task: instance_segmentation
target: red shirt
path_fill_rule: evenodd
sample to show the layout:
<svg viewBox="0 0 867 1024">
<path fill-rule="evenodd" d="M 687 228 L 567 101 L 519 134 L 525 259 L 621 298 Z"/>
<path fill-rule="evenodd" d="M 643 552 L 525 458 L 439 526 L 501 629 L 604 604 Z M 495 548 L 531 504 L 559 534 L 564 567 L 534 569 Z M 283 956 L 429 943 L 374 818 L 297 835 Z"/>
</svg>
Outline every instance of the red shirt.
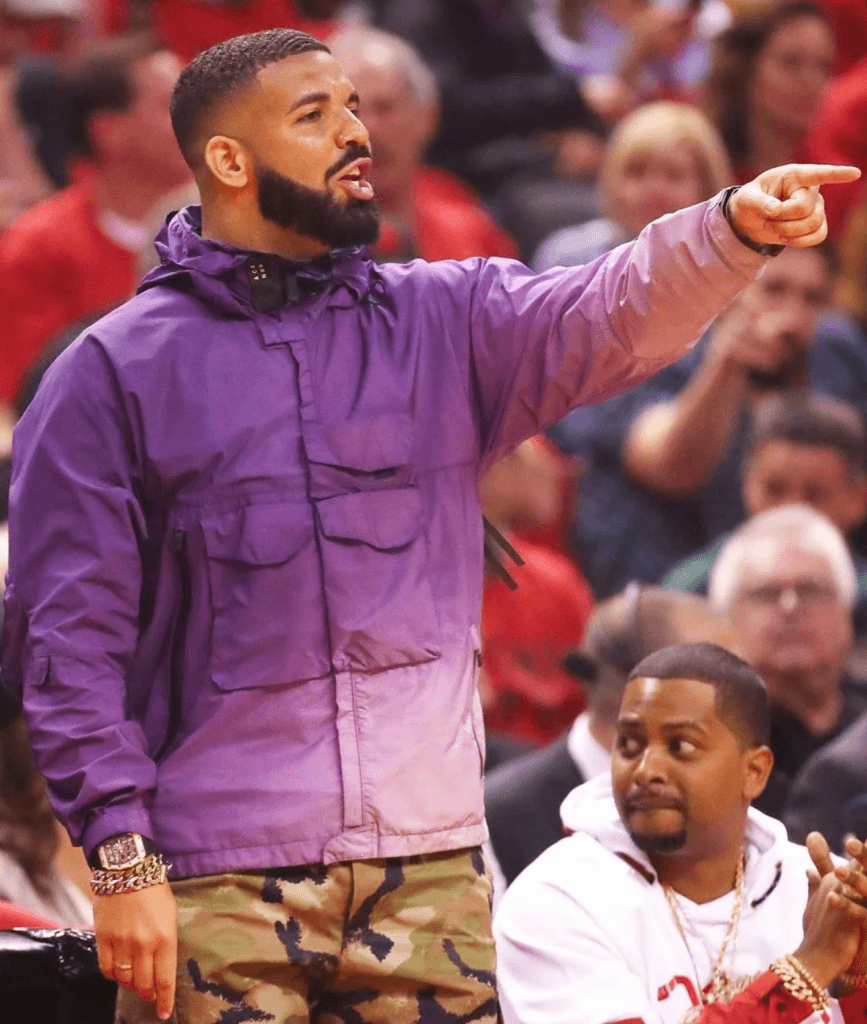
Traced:
<svg viewBox="0 0 867 1024">
<path fill-rule="evenodd" d="M 234 36 L 276 27 L 299 29 L 323 40 L 334 31 L 334 22 L 323 20 L 312 21 L 300 15 L 291 0 L 255 0 L 239 5 L 198 0 L 153 0 L 152 5 L 155 31 L 166 46 L 186 61 L 205 49 Z M 100 0 L 102 29 L 110 35 L 126 31 L 130 22 L 130 0 Z"/>
<path fill-rule="evenodd" d="M 413 185 L 415 217 L 412 239 L 402 238 L 384 213 L 381 236 L 374 251 L 376 258 L 385 261 L 418 256 L 426 260 L 463 259 L 475 256 L 514 258 L 517 254 L 515 243 L 494 221 L 479 202 L 474 192 L 458 178 L 442 170 L 424 167 L 417 172 Z"/>
<path fill-rule="evenodd" d="M 589 586 L 569 559 L 548 549 L 512 538 L 526 565 L 518 567 L 507 562 L 506 569 L 519 585 L 514 592 L 501 580 L 493 576 L 485 580 L 482 618 L 483 664 L 486 679 L 495 697 L 485 712 L 486 728 L 542 745 L 563 733 L 587 704 L 579 682 L 562 668 L 562 656 L 580 643 L 594 603 Z"/>
<path fill-rule="evenodd" d="M 831 18 L 835 31 L 837 55 L 837 71 L 844 74 L 856 63 L 867 55 L 867 3 L 863 0 L 820 0 L 821 4 L 826 8 Z"/>
<path fill-rule="evenodd" d="M 845 74 L 833 80 L 826 91 L 810 140 L 811 159 L 823 163 L 855 165 L 862 170 L 862 178 L 853 184 L 823 186 L 822 192 L 825 199 L 826 211 L 832 236 L 837 235 L 861 194 L 867 173 L 867 78 L 867 57 L 865 57 Z M 867 20 L 867 3 L 863 9 Z"/>
<path fill-rule="evenodd" d="M 65 328 L 90 315 L 111 308 L 128 298 L 134 292 L 137 257 L 100 232 L 93 213 L 90 183 L 83 179 L 23 213 L 0 238 L 0 401 L 11 401 L 27 371 L 39 357 L 45 345 Z"/>
</svg>

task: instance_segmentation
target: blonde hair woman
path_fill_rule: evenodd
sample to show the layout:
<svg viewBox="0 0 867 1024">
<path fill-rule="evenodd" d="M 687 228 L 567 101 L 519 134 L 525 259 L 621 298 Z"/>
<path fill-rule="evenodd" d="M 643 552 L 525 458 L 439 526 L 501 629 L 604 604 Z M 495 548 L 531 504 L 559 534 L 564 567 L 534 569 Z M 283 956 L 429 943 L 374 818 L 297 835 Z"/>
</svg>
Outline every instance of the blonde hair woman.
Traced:
<svg viewBox="0 0 867 1024">
<path fill-rule="evenodd" d="M 732 182 L 732 172 L 721 137 L 707 118 L 698 109 L 683 103 L 661 101 L 644 105 L 623 120 L 615 131 L 608 145 L 599 180 L 600 204 L 604 214 L 602 218 L 557 231 L 542 243 L 533 261 L 536 270 L 587 263 L 638 234 L 649 222 L 663 215 L 705 200 Z"/>
</svg>

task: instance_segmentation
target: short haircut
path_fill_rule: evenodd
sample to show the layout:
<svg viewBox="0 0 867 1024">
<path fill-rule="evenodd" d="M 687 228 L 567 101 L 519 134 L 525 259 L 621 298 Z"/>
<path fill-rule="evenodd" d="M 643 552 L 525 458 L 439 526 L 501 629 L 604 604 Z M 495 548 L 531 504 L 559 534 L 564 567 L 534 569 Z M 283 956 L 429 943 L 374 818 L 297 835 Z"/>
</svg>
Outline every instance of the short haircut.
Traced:
<svg viewBox="0 0 867 1024">
<path fill-rule="evenodd" d="M 220 102 L 251 84 L 262 69 L 289 57 L 312 51 L 331 52 L 326 45 L 306 33 L 290 29 L 275 28 L 231 38 L 200 53 L 182 72 L 176 84 L 171 102 L 171 120 L 179 148 L 190 166 L 195 170 L 201 156 L 194 149 L 204 117 Z"/>
<path fill-rule="evenodd" d="M 91 120 L 103 111 L 122 111 L 128 109 L 135 100 L 134 68 L 137 63 L 160 51 L 163 47 L 154 36 L 145 31 L 96 42 L 89 47 L 63 77 L 69 105 L 69 138 L 72 151 L 79 156 L 91 157 L 95 155 L 90 132 Z"/>
<path fill-rule="evenodd" d="M 629 681 L 639 678 L 668 679 L 685 679 L 708 683 L 716 689 L 715 706 L 717 715 L 736 737 L 744 748 L 769 744 L 770 733 L 770 708 L 766 685 L 760 675 L 742 659 L 716 644 L 698 642 L 673 645 L 652 654 L 640 662 L 630 674 Z"/>
<path fill-rule="evenodd" d="M 752 416 L 751 451 L 768 441 L 783 440 L 799 445 L 830 448 L 842 455 L 852 475 L 863 475 L 867 470 L 867 428 L 860 412 L 852 405 L 835 398 L 799 390 L 778 392 L 769 395 L 756 406 Z"/>
<path fill-rule="evenodd" d="M 854 605 L 858 590 L 857 575 L 851 555 L 843 535 L 827 517 L 810 506 L 793 504 L 780 506 L 758 514 L 741 526 L 723 546 L 711 570 L 708 593 L 711 603 L 718 608 L 730 609 L 734 603 L 744 560 L 753 545 L 770 540 L 815 553 L 824 558 L 832 575 L 839 597 L 849 609 Z"/>
</svg>

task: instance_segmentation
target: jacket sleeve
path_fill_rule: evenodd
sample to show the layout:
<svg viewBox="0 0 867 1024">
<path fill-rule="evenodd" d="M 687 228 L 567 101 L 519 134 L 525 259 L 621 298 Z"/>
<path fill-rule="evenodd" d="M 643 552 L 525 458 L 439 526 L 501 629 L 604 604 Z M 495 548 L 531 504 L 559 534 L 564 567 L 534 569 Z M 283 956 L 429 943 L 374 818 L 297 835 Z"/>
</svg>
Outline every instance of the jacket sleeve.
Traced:
<svg viewBox="0 0 867 1024">
<path fill-rule="evenodd" d="M 479 414 L 483 463 L 491 464 L 529 436 L 557 422 L 571 407 L 597 402 L 634 386 L 682 356 L 733 298 L 752 281 L 767 260 L 738 241 L 719 208 L 718 197 L 652 222 L 637 239 L 582 267 L 553 269 L 536 276 L 522 264 L 492 259 L 480 265 L 470 301 L 471 382 Z"/>
<path fill-rule="evenodd" d="M 54 811 L 87 852 L 108 836 L 131 829 L 152 836 L 146 802 L 156 783 L 156 766 L 148 756 L 141 728 L 127 718 L 125 680 L 138 640 L 142 573 L 141 546 L 145 533 L 132 432 L 112 369 L 100 345 L 85 335 L 60 357 L 45 376 L 36 398 L 16 428 L 13 443 L 13 473 L 10 501 L 10 556 L 4 620 L 3 673 L 12 690 L 22 694 L 36 763 L 46 777 Z"/>
</svg>

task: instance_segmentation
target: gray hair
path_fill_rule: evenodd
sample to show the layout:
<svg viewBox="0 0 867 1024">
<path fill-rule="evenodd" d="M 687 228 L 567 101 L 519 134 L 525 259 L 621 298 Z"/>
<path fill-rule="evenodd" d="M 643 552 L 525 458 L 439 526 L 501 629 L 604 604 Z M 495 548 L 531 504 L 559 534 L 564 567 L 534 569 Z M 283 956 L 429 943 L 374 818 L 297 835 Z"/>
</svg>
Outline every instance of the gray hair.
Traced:
<svg viewBox="0 0 867 1024">
<path fill-rule="evenodd" d="M 769 540 L 788 542 L 800 549 L 818 554 L 824 558 L 830 570 L 839 596 L 847 607 L 853 607 L 857 593 L 857 575 L 847 544 L 842 534 L 824 515 L 807 505 L 785 505 L 767 511 L 755 516 L 742 526 L 724 545 L 711 571 L 708 595 L 711 603 L 718 608 L 730 609 L 733 605 L 746 554 L 758 543 Z"/>
<path fill-rule="evenodd" d="M 410 44 L 396 35 L 380 30 L 360 25 L 348 25 L 329 38 L 328 45 L 333 55 L 339 63 L 351 66 L 363 65 L 394 70 L 402 75 L 414 100 L 421 105 L 437 104 L 439 96 L 435 74 Z"/>
</svg>

